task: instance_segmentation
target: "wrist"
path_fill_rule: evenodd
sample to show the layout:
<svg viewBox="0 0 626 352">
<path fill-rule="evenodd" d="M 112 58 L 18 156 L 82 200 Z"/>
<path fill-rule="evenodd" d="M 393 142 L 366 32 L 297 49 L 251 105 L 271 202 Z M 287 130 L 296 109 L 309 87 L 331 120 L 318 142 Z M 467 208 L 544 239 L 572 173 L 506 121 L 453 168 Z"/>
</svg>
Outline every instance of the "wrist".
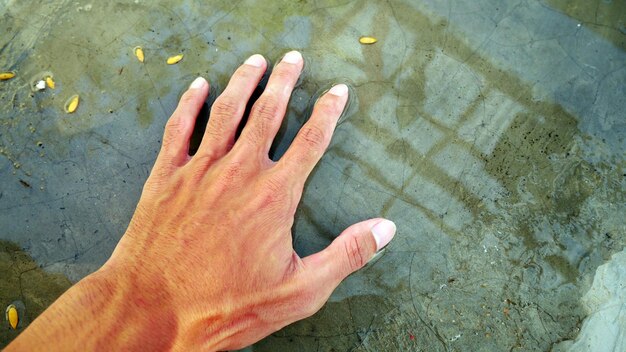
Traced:
<svg viewBox="0 0 626 352">
<path fill-rule="evenodd" d="M 123 274 L 110 268 L 104 268 L 86 277 L 67 291 L 45 311 L 20 335 L 8 346 L 7 350 L 45 350 L 44 346 L 53 346 L 53 349 L 66 351 L 89 350 L 164 350 L 173 348 L 177 332 L 177 321 L 169 311 L 172 307 L 162 295 L 151 293 L 138 295 L 138 283 L 133 281 L 133 275 Z"/>
<path fill-rule="evenodd" d="M 173 348 L 179 331 L 178 322 L 171 296 L 166 286 L 159 282 L 150 281 L 155 277 L 124 268 L 113 268 L 106 265 L 80 282 L 79 287 L 83 295 L 100 294 L 100 310 L 93 315 L 98 321 L 102 331 L 109 342 L 108 346 L 123 350 L 169 350 Z M 93 303 L 86 302 L 90 307 Z"/>
</svg>

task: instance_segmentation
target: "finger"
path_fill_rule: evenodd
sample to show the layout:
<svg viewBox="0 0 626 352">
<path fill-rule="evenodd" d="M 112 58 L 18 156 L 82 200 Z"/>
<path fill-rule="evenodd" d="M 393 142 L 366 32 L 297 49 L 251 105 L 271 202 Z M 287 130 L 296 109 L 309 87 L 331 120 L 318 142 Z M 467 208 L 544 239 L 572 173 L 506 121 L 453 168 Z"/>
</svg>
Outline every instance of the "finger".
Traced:
<svg viewBox="0 0 626 352">
<path fill-rule="evenodd" d="M 198 77 L 192 83 L 186 92 L 182 96 L 176 109 L 171 116 L 166 125 L 161 150 L 157 159 L 157 163 L 165 163 L 175 166 L 181 166 L 186 163 L 189 159 L 188 151 L 189 147 L 189 141 L 192 134 L 196 118 L 200 111 L 209 91 L 209 84 L 204 78 Z"/>
<path fill-rule="evenodd" d="M 377 218 L 364 221 L 350 226 L 325 249 L 303 259 L 305 270 L 302 274 L 307 276 L 309 281 L 319 289 L 327 288 L 331 292 L 346 277 L 364 266 L 374 255 L 388 244 L 395 235 L 396 227 L 394 223 L 385 219 Z"/>
<path fill-rule="evenodd" d="M 292 181 L 299 185 L 303 185 L 311 171 L 323 155 L 329 144 L 334 130 L 348 99 L 348 87 L 344 84 L 338 84 L 333 87 L 317 101 L 314 107 L 311 118 L 307 122 L 301 129 L 288 149 L 278 163 L 279 168 L 289 173 Z"/>
<path fill-rule="evenodd" d="M 246 106 L 252 94 L 259 83 L 266 69 L 267 63 L 263 56 L 256 54 L 250 57 L 236 70 L 222 94 L 217 98 L 212 106 L 208 123 L 200 146 L 196 155 L 209 155 L 215 158 L 219 158 L 227 153 L 234 143 L 235 133 L 245 111 Z"/>
<path fill-rule="evenodd" d="M 249 119 L 242 132 L 240 139 L 247 145 L 258 151 L 263 155 L 267 156 L 271 145 L 284 116 L 291 94 L 301 72 L 304 64 L 302 56 L 298 51 L 291 51 L 285 55 L 272 72 L 267 85 L 264 91 L 252 108 Z"/>
</svg>

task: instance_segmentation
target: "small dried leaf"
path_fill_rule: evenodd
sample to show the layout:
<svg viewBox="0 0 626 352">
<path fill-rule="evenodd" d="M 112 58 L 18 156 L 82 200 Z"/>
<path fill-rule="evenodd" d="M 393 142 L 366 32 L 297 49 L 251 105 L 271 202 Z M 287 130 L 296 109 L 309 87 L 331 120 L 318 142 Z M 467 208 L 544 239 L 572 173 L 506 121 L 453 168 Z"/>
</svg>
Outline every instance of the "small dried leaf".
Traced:
<svg viewBox="0 0 626 352">
<path fill-rule="evenodd" d="M 10 327 L 15 330 L 16 329 L 19 322 L 19 318 L 17 308 L 12 304 L 7 307 L 6 312 L 6 318 L 9 323 Z"/>
<path fill-rule="evenodd" d="M 12 78 L 16 76 L 15 72 L 10 71 L 8 72 L 1 72 L 0 75 L 0 80 L 7 80 Z"/>
<path fill-rule="evenodd" d="M 73 113 L 76 111 L 79 104 L 79 95 L 75 95 L 71 97 L 70 97 L 66 103 L 65 104 L 65 111 L 68 113 Z"/>
<path fill-rule="evenodd" d="M 55 83 L 52 77 L 51 76 L 47 76 L 45 79 L 46 84 L 49 88 L 54 89 L 55 87 Z"/>
<path fill-rule="evenodd" d="M 138 46 L 133 49 L 135 57 L 136 56 L 138 60 L 138 61 L 143 63 L 145 59 L 143 48 L 140 46 Z"/>
<path fill-rule="evenodd" d="M 377 39 L 373 37 L 365 36 L 361 36 L 359 40 L 360 43 L 365 45 L 369 45 L 373 44 L 377 42 Z"/>
<path fill-rule="evenodd" d="M 166 62 L 167 62 L 168 65 L 172 65 L 177 63 L 181 61 L 182 60 L 184 55 L 183 54 L 179 54 L 168 58 Z"/>
</svg>

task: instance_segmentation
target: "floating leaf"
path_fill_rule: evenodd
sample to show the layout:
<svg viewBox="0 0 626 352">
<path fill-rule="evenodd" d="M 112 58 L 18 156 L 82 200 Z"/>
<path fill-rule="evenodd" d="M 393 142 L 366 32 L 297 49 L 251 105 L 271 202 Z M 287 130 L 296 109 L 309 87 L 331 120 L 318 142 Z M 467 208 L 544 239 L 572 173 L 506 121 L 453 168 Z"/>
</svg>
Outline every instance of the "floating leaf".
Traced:
<svg viewBox="0 0 626 352">
<path fill-rule="evenodd" d="M 139 62 L 143 63 L 145 59 L 143 48 L 140 46 L 138 46 L 133 49 L 134 53 L 134 54 L 137 58 Z"/>
<path fill-rule="evenodd" d="M 7 307 L 6 312 L 6 319 L 9 323 L 10 327 L 15 330 L 16 329 L 19 322 L 19 318 L 17 309 L 15 305 L 11 304 Z"/>
<path fill-rule="evenodd" d="M 377 42 L 377 39 L 373 37 L 365 36 L 361 36 L 359 40 L 360 43 L 365 45 L 369 45 L 373 44 Z"/>
<path fill-rule="evenodd" d="M 71 97 L 70 97 L 65 104 L 65 111 L 68 113 L 73 113 L 76 111 L 79 104 L 79 95 L 75 95 Z"/>
<path fill-rule="evenodd" d="M 168 65 L 172 65 L 177 63 L 181 61 L 182 60 L 184 55 L 182 54 L 177 54 L 179 55 L 172 56 L 168 58 L 166 62 L 167 62 Z"/>
<path fill-rule="evenodd" d="M 45 79 L 46 84 L 49 88 L 54 89 L 55 87 L 55 83 L 52 77 L 51 76 L 47 76 Z"/>
<path fill-rule="evenodd" d="M 0 80 L 8 80 L 16 76 L 15 72 L 10 71 L 8 72 L 1 72 L 0 75 Z"/>
</svg>

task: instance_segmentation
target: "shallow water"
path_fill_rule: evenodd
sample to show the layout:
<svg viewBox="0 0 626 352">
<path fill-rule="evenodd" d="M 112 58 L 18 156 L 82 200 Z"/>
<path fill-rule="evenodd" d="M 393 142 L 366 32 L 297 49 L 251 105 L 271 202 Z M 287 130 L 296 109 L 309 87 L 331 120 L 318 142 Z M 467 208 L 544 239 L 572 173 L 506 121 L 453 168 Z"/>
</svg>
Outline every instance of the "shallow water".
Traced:
<svg viewBox="0 0 626 352">
<path fill-rule="evenodd" d="M 274 63 L 289 49 L 300 49 L 306 60 L 306 74 L 293 96 L 282 136 L 275 148 L 277 158 L 306 117 L 315 96 L 332 82 L 349 82 L 354 91 L 353 112 L 337 129 L 332 144 L 309 181 L 293 229 L 295 247 L 302 256 L 320 250 L 349 224 L 380 215 L 395 220 L 399 233 L 380 258 L 346 280 L 316 316 L 283 329 L 254 346 L 254 351 L 503 350 L 548 350 L 557 342 L 575 338 L 587 313 L 579 301 L 591 285 L 596 268 L 624 248 L 626 201 L 626 4 L 622 1 L 583 1 L 539 0 L 513 1 L 250 1 L 56 1 L 48 3 L 2 0 L 0 4 L 0 71 L 16 71 L 17 77 L 0 83 L 0 239 L 16 243 L 48 272 L 62 273 L 73 282 L 95 270 L 107 259 L 125 229 L 160 146 L 161 131 L 182 92 L 196 75 L 204 75 L 219 92 L 234 69 L 249 55 L 260 52 Z M 31 81 L 46 70 L 53 73 L 57 88 L 32 93 Z M 82 98 L 76 113 L 69 115 L 62 110 L 67 99 L 76 93 Z M 143 46 L 147 60 L 141 65 L 133 55 L 133 47 Z M 186 55 L 178 65 L 166 66 L 166 58 L 179 53 Z M 357 41 L 362 34 L 377 37 L 378 43 L 366 46 Z M 1 300 L 7 304 L 23 295 L 18 291 Z"/>
</svg>

